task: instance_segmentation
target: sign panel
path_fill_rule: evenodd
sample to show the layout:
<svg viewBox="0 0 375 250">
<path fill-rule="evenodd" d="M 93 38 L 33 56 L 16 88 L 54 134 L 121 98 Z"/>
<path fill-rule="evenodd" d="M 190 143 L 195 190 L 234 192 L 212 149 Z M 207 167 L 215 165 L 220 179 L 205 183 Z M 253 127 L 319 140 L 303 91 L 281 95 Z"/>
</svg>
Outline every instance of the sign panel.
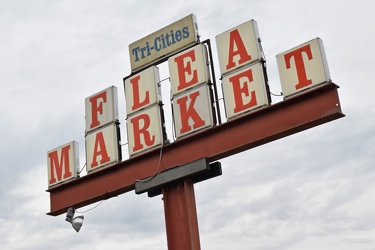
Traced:
<svg viewBox="0 0 375 250">
<path fill-rule="evenodd" d="M 210 128 L 214 126 L 213 113 L 213 105 L 211 97 L 210 90 L 208 85 L 204 85 L 185 92 L 183 94 L 173 97 L 172 101 L 172 105 L 176 138 L 178 139 L 185 136 L 204 129 Z"/>
<path fill-rule="evenodd" d="M 93 130 L 114 122 L 119 119 L 118 116 L 118 106 L 117 89 L 114 85 L 108 88 L 89 97 L 85 99 L 85 105 L 86 133 L 87 133 Z"/>
<path fill-rule="evenodd" d="M 149 150 L 162 145 L 164 141 L 165 135 L 164 137 L 163 121 L 161 111 L 161 107 L 158 105 L 154 105 L 154 106 L 128 116 L 127 127 L 128 141 L 129 155 L 132 156 Z"/>
<path fill-rule="evenodd" d="M 240 67 L 248 64 L 253 63 L 261 59 L 261 52 L 259 42 L 259 36 L 256 21 L 254 20 L 250 20 L 238 26 L 216 36 L 216 40 L 217 48 L 220 70 L 221 74 L 224 75 Z"/>
<path fill-rule="evenodd" d="M 151 64 L 188 46 L 197 43 L 198 39 L 198 31 L 196 17 L 192 14 L 157 31 L 129 45 L 129 51 L 131 68 L 132 72 Z"/>
<path fill-rule="evenodd" d="M 148 107 L 152 105 L 157 104 L 161 101 L 161 92 L 160 83 L 159 70 L 157 66 L 152 66 L 136 74 L 124 79 L 124 86 L 126 103 L 126 107 L 127 115 L 133 114 L 135 112 Z"/>
<path fill-rule="evenodd" d="M 118 124 L 111 124 L 92 132 L 86 135 L 86 157 L 87 167 L 86 165 L 87 172 L 92 172 L 102 168 L 111 164 L 118 163 L 119 159 L 120 142 L 118 132 Z"/>
<path fill-rule="evenodd" d="M 263 72 L 263 67 L 261 63 L 259 63 L 252 65 L 248 66 L 238 71 L 236 71 L 222 78 L 223 94 L 224 98 L 226 113 L 228 119 L 231 119 L 237 116 L 254 110 L 264 106 L 268 106 L 269 102 L 266 85 L 265 78 Z"/>
<path fill-rule="evenodd" d="M 326 83 L 330 81 L 330 75 L 322 41 L 319 37 L 314 39 L 289 50 L 279 54 L 276 56 L 279 74 L 280 78 L 284 97 L 286 98 L 323 83 Z"/>
<path fill-rule="evenodd" d="M 173 96 L 183 91 L 187 90 L 196 86 L 204 83 L 208 83 L 210 79 L 207 56 L 207 50 L 203 44 L 199 44 L 176 55 L 169 58 L 168 63 L 170 76 L 171 88 L 171 93 Z"/>
<path fill-rule="evenodd" d="M 69 180 L 77 178 L 77 173 L 79 170 L 79 160 L 78 147 L 78 143 L 74 141 L 71 142 L 57 148 L 47 152 L 47 157 L 48 179 L 48 186 L 51 187 Z"/>
</svg>

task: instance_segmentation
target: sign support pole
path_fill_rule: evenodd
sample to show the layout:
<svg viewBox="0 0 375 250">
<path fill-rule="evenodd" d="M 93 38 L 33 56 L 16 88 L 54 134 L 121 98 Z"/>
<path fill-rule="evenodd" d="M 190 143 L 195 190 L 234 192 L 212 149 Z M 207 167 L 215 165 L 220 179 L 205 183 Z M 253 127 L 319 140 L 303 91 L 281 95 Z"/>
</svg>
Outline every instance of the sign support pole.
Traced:
<svg viewBox="0 0 375 250">
<path fill-rule="evenodd" d="M 173 250 L 177 249 L 182 250 L 200 250 L 200 244 L 198 224 L 197 216 L 193 181 L 189 177 L 175 184 L 171 185 L 167 185 L 162 188 L 163 196 L 165 218 L 168 248 L 169 250 Z"/>
</svg>

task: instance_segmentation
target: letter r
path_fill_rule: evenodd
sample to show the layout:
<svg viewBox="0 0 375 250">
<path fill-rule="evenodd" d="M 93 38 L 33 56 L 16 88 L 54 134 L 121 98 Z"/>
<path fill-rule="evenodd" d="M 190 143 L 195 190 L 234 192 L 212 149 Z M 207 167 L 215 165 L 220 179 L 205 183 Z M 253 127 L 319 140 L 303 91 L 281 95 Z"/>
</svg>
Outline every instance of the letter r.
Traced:
<svg viewBox="0 0 375 250">
<path fill-rule="evenodd" d="M 146 114 L 141 114 L 131 119 L 130 120 L 133 126 L 134 145 L 133 150 L 134 152 L 140 150 L 144 148 L 144 144 L 141 141 L 141 136 L 143 135 L 145 145 L 147 146 L 151 146 L 154 144 L 155 140 L 155 135 L 151 135 L 149 129 L 151 123 L 150 116 Z"/>
</svg>

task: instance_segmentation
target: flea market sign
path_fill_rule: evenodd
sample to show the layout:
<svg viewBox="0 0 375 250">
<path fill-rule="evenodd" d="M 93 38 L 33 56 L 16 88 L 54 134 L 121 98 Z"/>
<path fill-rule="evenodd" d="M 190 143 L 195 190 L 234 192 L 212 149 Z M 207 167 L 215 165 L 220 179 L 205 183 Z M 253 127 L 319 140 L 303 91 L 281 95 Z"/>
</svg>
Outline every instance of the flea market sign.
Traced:
<svg viewBox="0 0 375 250">
<path fill-rule="evenodd" d="M 194 184 L 222 174 L 220 159 L 343 117 L 337 91 L 337 86 L 331 81 L 321 38 L 316 38 L 278 54 L 276 58 L 284 100 L 271 105 L 271 100 L 265 61 L 256 21 L 250 20 L 217 35 L 216 44 L 221 77 L 222 98 L 219 98 L 210 40 L 200 41 L 195 15 L 190 15 L 129 45 L 131 73 L 123 79 L 126 110 L 126 125 L 129 159 L 122 161 L 117 87 L 111 86 L 90 96 L 85 99 L 85 143 L 87 175 L 79 179 L 78 143 L 73 141 L 47 152 L 48 182 L 51 204 L 50 215 L 59 215 L 76 209 L 133 190 L 138 194 L 147 192 L 150 197 L 162 194 L 163 198 L 168 248 L 183 250 L 200 249 L 198 223 L 195 205 Z M 169 79 L 171 113 L 167 116 L 172 117 L 173 141 L 167 139 L 161 85 Z M 165 62 L 168 66 L 169 77 L 161 81 L 159 73 L 159 65 Z M 226 122 L 221 122 L 221 108 L 226 113 Z M 222 99 L 224 103 L 224 109 L 218 103 Z"/>
<path fill-rule="evenodd" d="M 161 84 L 158 65 L 163 62 L 168 63 L 173 123 L 176 141 L 211 129 L 216 126 L 220 118 L 217 91 L 214 78 L 211 49 L 206 42 L 200 42 L 196 19 L 194 15 L 190 15 L 129 45 L 129 52 L 131 68 L 131 74 L 123 79 L 123 84 L 126 102 L 126 124 L 129 156 L 134 157 L 162 147 L 167 143 L 163 105 L 161 95 Z M 271 101 L 264 58 L 256 21 L 250 20 L 216 36 L 216 44 L 221 76 L 221 86 L 224 102 L 226 118 L 230 121 L 271 106 Z M 120 130 L 116 87 L 112 86 L 85 98 L 86 126 L 85 131 L 86 167 L 88 175 L 101 169 L 110 167 L 121 161 Z M 276 57 L 284 100 L 294 97 L 314 88 L 331 82 L 322 42 L 320 38 L 316 38 L 279 54 Z M 48 172 L 48 184 L 50 188 L 75 179 L 79 170 L 78 153 L 78 143 L 73 141 L 47 152 Z"/>
</svg>

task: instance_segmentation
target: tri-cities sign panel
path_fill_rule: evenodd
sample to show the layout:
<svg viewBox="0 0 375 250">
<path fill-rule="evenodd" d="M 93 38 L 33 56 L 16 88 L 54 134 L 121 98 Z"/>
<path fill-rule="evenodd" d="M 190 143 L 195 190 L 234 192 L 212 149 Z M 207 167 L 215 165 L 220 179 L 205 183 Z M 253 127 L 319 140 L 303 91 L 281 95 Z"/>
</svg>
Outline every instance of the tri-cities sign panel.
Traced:
<svg viewBox="0 0 375 250">
<path fill-rule="evenodd" d="M 129 51 L 131 67 L 132 72 L 136 71 L 142 68 L 183 49 L 198 42 L 198 31 L 196 17 L 192 14 L 163 28 L 129 45 Z"/>
</svg>

